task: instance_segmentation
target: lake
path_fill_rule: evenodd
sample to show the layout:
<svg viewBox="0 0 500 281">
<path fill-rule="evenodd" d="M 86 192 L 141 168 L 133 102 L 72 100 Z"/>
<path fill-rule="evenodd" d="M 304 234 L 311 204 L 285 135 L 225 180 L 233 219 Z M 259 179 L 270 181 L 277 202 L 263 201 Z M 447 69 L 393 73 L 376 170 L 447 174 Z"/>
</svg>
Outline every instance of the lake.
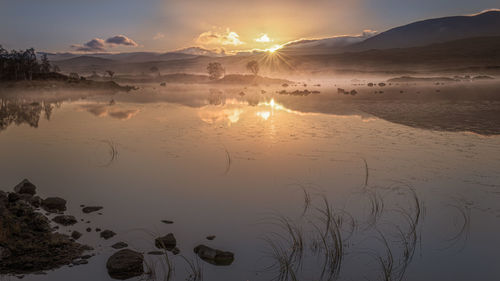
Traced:
<svg viewBox="0 0 500 281">
<path fill-rule="evenodd" d="M 34 183 L 40 196 L 60 196 L 68 201 L 68 212 L 80 220 L 75 226 L 61 227 L 58 232 L 79 231 L 84 235 L 78 241 L 94 247 L 96 255 L 85 265 L 61 268 L 42 275 L 25 275 L 24 280 L 111 280 L 104 264 L 115 250 L 109 246 L 123 240 L 133 249 L 145 253 L 156 250 L 154 238 L 170 233 L 175 235 L 180 254 L 168 253 L 168 257 L 145 254 L 147 267 L 156 273 L 151 279 L 164 280 L 170 264 L 174 280 L 203 280 L 448 280 L 496 280 L 500 274 L 498 250 L 500 246 L 500 140 L 499 133 L 500 103 L 497 98 L 458 99 L 449 97 L 427 100 L 412 98 L 388 99 L 389 89 L 379 98 L 361 98 L 372 90 L 354 97 L 339 95 L 333 85 L 318 88 L 321 93 L 304 96 L 279 95 L 275 89 L 173 85 L 162 87 L 146 84 L 135 92 L 110 94 L 69 93 L 26 95 L 21 98 L 2 98 L 0 142 L 0 190 L 9 191 L 25 177 Z M 227 266 L 218 266 L 199 259 L 192 249 L 201 244 L 234 253 L 234 262 Z M 81 204 L 103 206 L 102 214 L 82 214 Z M 109 229 L 117 233 L 112 239 L 103 240 L 94 228 Z M 165 224 L 161 220 L 172 220 L 174 224 Z M 208 235 L 215 235 L 215 240 L 206 240 Z"/>
</svg>

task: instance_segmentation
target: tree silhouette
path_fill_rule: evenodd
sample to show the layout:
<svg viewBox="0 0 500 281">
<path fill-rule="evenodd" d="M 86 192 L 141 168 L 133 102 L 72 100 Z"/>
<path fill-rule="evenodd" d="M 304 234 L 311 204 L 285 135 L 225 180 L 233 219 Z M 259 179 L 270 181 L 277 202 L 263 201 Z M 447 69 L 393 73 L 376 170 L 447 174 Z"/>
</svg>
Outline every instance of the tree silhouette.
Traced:
<svg viewBox="0 0 500 281">
<path fill-rule="evenodd" d="M 247 63 L 246 68 L 255 75 L 257 75 L 259 71 L 259 65 L 257 61 L 256 60 L 252 60 Z"/>
<path fill-rule="evenodd" d="M 115 73 L 114 71 L 110 70 L 106 70 L 106 74 L 107 72 L 111 79 L 112 79 Z"/>
<path fill-rule="evenodd" d="M 41 65 L 40 67 L 41 73 L 49 73 L 50 71 L 51 66 L 46 54 L 43 54 L 41 60 Z"/>
<path fill-rule="evenodd" d="M 225 70 L 223 66 L 220 63 L 216 62 L 212 62 L 208 64 L 207 69 L 207 70 L 209 77 L 210 80 L 217 80 L 222 78 L 225 74 Z"/>
<path fill-rule="evenodd" d="M 158 67 L 154 66 L 150 68 L 150 71 L 153 73 L 158 73 L 158 76 L 160 76 L 160 72 Z"/>
</svg>

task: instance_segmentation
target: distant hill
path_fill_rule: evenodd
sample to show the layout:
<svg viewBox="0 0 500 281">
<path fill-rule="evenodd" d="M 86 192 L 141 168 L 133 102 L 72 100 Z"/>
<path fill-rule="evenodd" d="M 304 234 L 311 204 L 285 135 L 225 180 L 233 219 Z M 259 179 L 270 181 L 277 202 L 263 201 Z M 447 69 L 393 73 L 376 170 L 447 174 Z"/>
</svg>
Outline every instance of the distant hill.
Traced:
<svg viewBox="0 0 500 281">
<path fill-rule="evenodd" d="M 422 46 L 449 41 L 473 37 L 496 36 L 500 36 L 500 11 L 490 11 L 470 16 L 459 16 L 447 17 L 425 20 L 394 28 L 367 39 L 362 42 L 354 44 L 348 48 L 352 51 L 357 51 L 375 49 L 404 48 Z"/>
<path fill-rule="evenodd" d="M 337 52 L 341 52 L 345 50 L 351 45 L 361 42 L 375 35 L 375 32 L 371 32 L 365 31 L 361 35 L 353 36 L 337 36 L 328 38 L 316 39 L 306 39 L 294 41 L 286 44 L 279 51 L 288 55 L 309 54 L 328 54 Z"/>
<path fill-rule="evenodd" d="M 356 69 L 366 71 L 397 71 L 404 70 L 409 72 L 413 72 L 435 70 L 453 70 L 479 68 L 500 68 L 500 36 L 486 37 L 469 38 L 434 44 L 420 47 L 373 50 L 358 52 L 352 52 L 330 55 L 296 57 L 297 64 L 302 61 L 307 62 L 311 69 Z"/>
</svg>

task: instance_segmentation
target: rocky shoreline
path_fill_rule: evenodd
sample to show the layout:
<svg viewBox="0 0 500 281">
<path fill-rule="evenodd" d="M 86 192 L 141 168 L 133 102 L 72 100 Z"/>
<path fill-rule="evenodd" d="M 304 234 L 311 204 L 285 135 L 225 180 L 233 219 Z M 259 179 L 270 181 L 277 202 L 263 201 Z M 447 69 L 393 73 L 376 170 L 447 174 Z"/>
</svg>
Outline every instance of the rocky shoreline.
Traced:
<svg viewBox="0 0 500 281">
<path fill-rule="evenodd" d="M 48 197 L 44 199 L 36 195 L 36 186 L 26 179 L 14 187 L 14 192 L 6 192 L 0 191 L 0 275 L 10 275 L 22 278 L 26 274 L 43 274 L 47 271 L 57 269 L 64 266 L 70 267 L 87 264 L 89 259 L 93 257 L 93 247 L 76 242 L 83 234 L 75 230 L 69 230 L 69 235 L 57 232 L 60 226 L 72 226 L 78 223 L 78 219 L 74 215 L 66 214 L 66 200 L 58 197 Z M 129 245 L 124 242 L 117 242 L 109 246 L 116 251 L 109 258 L 106 265 L 109 276 L 114 279 L 123 280 L 148 274 L 144 269 L 147 265 L 144 259 L 144 253 L 128 249 Z M 199 259 L 216 266 L 229 266 L 234 260 L 234 254 L 230 252 L 216 249 L 203 245 L 198 245 L 192 250 Z M 175 256 L 180 254 L 180 250 L 177 246 L 177 240 L 172 232 L 154 239 L 155 251 L 146 252 L 150 255 L 169 256 L 168 252 Z M 110 230 L 102 230 L 96 227 L 95 232 L 100 232 L 100 238 L 107 240 L 114 237 L 116 233 Z M 100 211 L 103 207 L 80 205 L 83 214 L 87 214 Z M 215 239 L 214 234 L 205 238 L 210 241 Z M 172 224 L 173 221 L 163 220 L 163 224 Z M 89 226 L 87 232 L 93 231 Z"/>
</svg>

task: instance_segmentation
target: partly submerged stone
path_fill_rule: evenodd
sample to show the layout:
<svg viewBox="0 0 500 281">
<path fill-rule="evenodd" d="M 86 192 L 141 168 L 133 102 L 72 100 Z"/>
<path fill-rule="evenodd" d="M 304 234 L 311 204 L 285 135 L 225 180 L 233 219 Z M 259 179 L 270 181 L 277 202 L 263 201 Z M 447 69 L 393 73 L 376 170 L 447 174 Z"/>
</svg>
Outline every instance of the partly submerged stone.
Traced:
<svg viewBox="0 0 500 281">
<path fill-rule="evenodd" d="M 176 246 L 176 240 L 173 234 L 171 233 L 168 234 L 162 237 L 159 237 L 155 239 L 155 246 L 160 249 L 165 249 L 170 251 L 174 249 Z"/>
<path fill-rule="evenodd" d="M 82 235 L 83 234 L 77 231 L 73 231 L 71 234 L 71 237 L 76 240 L 80 238 Z"/>
<path fill-rule="evenodd" d="M 110 230 L 105 230 L 101 232 L 100 235 L 102 238 L 106 239 L 106 240 L 111 238 L 115 236 L 116 234 L 116 233 Z"/>
<path fill-rule="evenodd" d="M 104 208 L 100 206 L 87 206 L 82 209 L 82 212 L 87 214 L 90 213 L 98 211 Z"/>
<path fill-rule="evenodd" d="M 204 245 L 200 245 L 194 248 L 194 252 L 203 260 L 209 263 L 219 266 L 227 266 L 231 264 L 234 260 L 234 254 L 231 252 L 218 250 Z"/>
<path fill-rule="evenodd" d="M 128 244 L 124 242 L 118 242 L 114 244 L 111 247 L 115 249 L 122 249 L 128 247 Z"/>
<path fill-rule="evenodd" d="M 41 205 L 43 209 L 49 212 L 62 212 L 66 210 L 66 200 L 63 199 L 59 197 L 49 197 L 43 200 L 42 199 Z"/>
<path fill-rule="evenodd" d="M 25 179 L 13 188 L 16 193 L 23 194 L 27 194 L 32 195 L 36 194 L 36 186 L 26 179 Z"/>
<path fill-rule="evenodd" d="M 111 256 L 108 260 L 106 266 L 110 277 L 115 279 L 124 280 L 142 275 L 144 272 L 143 264 L 144 260 L 144 256 L 140 253 L 133 251 L 129 249 L 122 249 Z"/>
</svg>

